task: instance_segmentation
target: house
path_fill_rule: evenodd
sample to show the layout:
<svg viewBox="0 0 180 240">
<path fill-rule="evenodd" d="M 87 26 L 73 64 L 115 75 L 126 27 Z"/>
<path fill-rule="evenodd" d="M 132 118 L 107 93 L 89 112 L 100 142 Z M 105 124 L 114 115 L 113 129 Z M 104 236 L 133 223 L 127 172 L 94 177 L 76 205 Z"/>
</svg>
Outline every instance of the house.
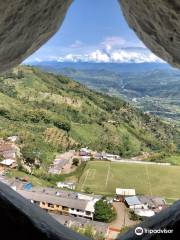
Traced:
<svg viewBox="0 0 180 240">
<path fill-rule="evenodd" d="M 149 209 L 153 210 L 155 213 L 159 212 L 163 209 L 166 208 L 166 202 L 163 198 L 159 197 L 147 196 L 140 196 L 138 197 L 141 202 L 142 203 L 147 205 Z"/>
<path fill-rule="evenodd" d="M 137 209 L 149 209 L 146 207 L 148 206 L 142 203 L 141 202 L 137 196 L 133 196 L 131 197 L 125 197 L 125 203 L 127 207 L 134 210 Z"/>
<path fill-rule="evenodd" d="M 124 198 L 127 196 L 135 196 L 136 194 L 135 189 L 130 189 L 116 188 L 116 197 L 114 199 L 114 201 L 120 202 L 118 201 L 123 202 L 124 202 Z"/>
<path fill-rule="evenodd" d="M 84 161 L 89 161 L 91 158 L 91 156 L 81 156 L 81 160 Z"/>
<path fill-rule="evenodd" d="M 58 188 L 65 188 L 73 190 L 75 190 L 75 184 L 70 182 L 58 182 L 57 185 Z"/>
<path fill-rule="evenodd" d="M 12 178 L 8 179 L 8 183 L 7 183 L 12 189 L 16 191 L 19 190 L 30 190 L 32 187 L 32 183 L 28 181 L 30 180 L 26 178 L 27 177 L 21 178 L 15 177 L 17 178 Z"/>
<path fill-rule="evenodd" d="M 85 148 L 81 148 L 79 152 L 79 155 L 82 156 L 89 156 L 91 153 L 91 149 L 90 151 L 87 147 Z"/>
<path fill-rule="evenodd" d="M 130 189 L 116 188 L 116 195 L 121 196 L 135 196 L 136 194 L 135 189 Z"/>
<path fill-rule="evenodd" d="M 12 169 L 17 167 L 17 164 L 15 160 L 11 159 L 4 159 L 4 160 L 0 162 L 0 165 L 5 168 L 11 168 Z"/>
<path fill-rule="evenodd" d="M 19 140 L 19 137 L 17 136 L 11 136 L 7 138 L 8 141 L 12 142 L 16 143 L 15 142 Z"/>
<path fill-rule="evenodd" d="M 33 189 L 30 191 L 18 190 L 17 192 L 25 198 L 30 200 L 32 203 L 36 204 L 43 209 L 47 211 L 65 215 L 69 215 L 82 217 L 90 219 L 93 219 L 95 208 L 94 210 L 95 200 L 89 201 L 85 200 L 81 200 L 77 198 L 72 198 L 70 197 L 71 195 L 68 197 L 62 197 L 61 194 L 55 195 L 51 194 L 47 194 L 45 191 L 42 193 L 43 192 L 33 191 Z"/>
<path fill-rule="evenodd" d="M 114 160 L 120 160 L 120 156 L 118 155 L 116 155 L 108 153 L 103 152 L 102 154 L 103 158 L 103 159 L 107 159 L 111 161 Z"/>
<path fill-rule="evenodd" d="M 95 152 L 96 153 L 92 156 L 96 159 L 102 160 L 103 158 L 103 153 Z"/>
</svg>

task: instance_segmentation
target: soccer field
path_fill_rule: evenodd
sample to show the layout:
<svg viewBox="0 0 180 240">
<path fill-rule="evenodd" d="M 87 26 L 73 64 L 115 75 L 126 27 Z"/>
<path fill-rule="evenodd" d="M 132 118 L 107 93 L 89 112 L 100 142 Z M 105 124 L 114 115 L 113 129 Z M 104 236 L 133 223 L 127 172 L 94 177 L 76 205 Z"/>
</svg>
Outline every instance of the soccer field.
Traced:
<svg viewBox="0 0 180 240">
<path fill-rule="evenodd" d="M 93 192 L 97 194 L 114 195 L 116 187 L 123 188 L 135 188 L 137 194 L 160 196 L 162 197 L 176 200 L 176 199 L 180 198 L 180 166 L 166 166 L 141 164 L 119 163 L 104 161 L 91 161 L 88 162 L 84 171 L 77 186 L 77 191 L 84 191 L 87 187 Z"/>
</svg>

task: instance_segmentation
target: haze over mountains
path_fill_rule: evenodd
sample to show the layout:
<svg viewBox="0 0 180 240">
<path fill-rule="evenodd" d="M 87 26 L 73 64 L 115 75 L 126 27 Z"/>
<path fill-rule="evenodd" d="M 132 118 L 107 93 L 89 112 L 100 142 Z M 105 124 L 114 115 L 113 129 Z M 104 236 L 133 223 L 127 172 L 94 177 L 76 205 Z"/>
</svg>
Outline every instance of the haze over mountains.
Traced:
<svg viewBox="0 0 180 240">
<path fill-rule="evenodd" d="M 180 71 L 171 67 L 164 63 L 101 63 L 75 62 L 66 62 L 48 61 L 46 62 L 33 63 L 38 67 L 46 71 L 63 74 L 91 88 L 108 94 L 122 97 L 144 111 L 148 111 L 161 116 L 167 119 L 172 119 L 179 122 L 180 118 Z"/>
</svg>

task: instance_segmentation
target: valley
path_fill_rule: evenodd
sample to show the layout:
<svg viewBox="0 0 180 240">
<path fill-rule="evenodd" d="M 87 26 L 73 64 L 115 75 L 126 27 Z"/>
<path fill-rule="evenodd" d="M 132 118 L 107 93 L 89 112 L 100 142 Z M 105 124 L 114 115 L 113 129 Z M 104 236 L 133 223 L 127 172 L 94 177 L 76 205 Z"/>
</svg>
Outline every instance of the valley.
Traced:
<svg viewBox="0 0 180 240">
<path fill-rule="evenodd" d="M 113 235 L 114 240 L 123 229 L 143 220 L 146 215 L 153 216 L 180 198 L 179 188 L 180 148 L 180 134 L 178 126 L 173 118 L 173 124 L 150 113 L 138 105 L 137 99 L 144 99 L 148 96 L 136 96 L 138 89 L 128 90 L 128 84 L 115 73 L 89 70 L 89 79 L 85 70 L 84 80 L 74 80 L 77 73 L 73 69 L 71 77 L 60 74 L 44 71 L 32 66 L 20 66 L 10 71 L 0 75 L 0 81 L 0 170 L 0 180 L 12 188 L 25 198 L 47 211 L 62 224 L 69 223 L 68 227 L 76 231 L 81 231 L 85 236 L 87 231 L 93 234 L 93 239 L 105 239 Z M 128 191 L 133 191 L 131 198 L 136 198 L 144 209 L 141 213 L 132 211 L 128 201 L 129 195 Z M 102 205 L 108 214 L 105 218 L 100 209 Z M 102 76 L 105 76 L 106 89 L 103 83 Z M 121 91 L 117 92 L 116 83 L 120 86 Z M 122 92 L 131 92 L 130 98 Z M 122 219 L 122 214 L 126 216 L 126 221 Z M 142 199 L 148 200 L 148 206 Z M 117 193 L 124 190 L 124 195 Z M 83 223 L 83 228 L 76 227 Z M 94 76 L 94 83 L 90 82 Z"/>
<path fill-rule="evenodd" d="M 180 97 L 179 93 L 180 87 L 180 74 L 179 70 L 172 68 L 166 64 L 159 64 L 147 63 L 137 64 L 133 63 L 125 64 L 111 64 L 109 63 L 105 64 L 101 63 L 97 64 L 85 63 L 55 63 L 51 62 L 47 63 L 41 63 L 37 66 L 46 71 L 49 71 L 57 73 L 61 73 L 72 78 L 81 83 L 84 84 L 90 88 L 113 96 L 117 96 L 122 98 L 126 101 L 128 101 L 136 107 L 140 108 L 142 111 L 157 115 L 169 121 L 172 121 L 179 126 L 180 116 Z"/>
</svg>

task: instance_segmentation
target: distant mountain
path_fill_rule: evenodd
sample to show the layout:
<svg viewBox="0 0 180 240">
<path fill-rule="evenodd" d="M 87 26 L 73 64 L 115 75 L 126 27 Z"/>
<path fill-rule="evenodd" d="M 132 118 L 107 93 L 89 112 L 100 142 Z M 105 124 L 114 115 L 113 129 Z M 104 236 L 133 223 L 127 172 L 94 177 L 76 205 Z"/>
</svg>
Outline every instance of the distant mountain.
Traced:
<svg viewBox="0 0 180 240">
<path fill-rule="evenodd" d="M 128 72 L 134 72 L 132 73 L 140 72 L 144 72 L 149 70 L 162 69 L 172 69 L 168 64 L 162 63 L 99 63 L 79 62 L 62 62 L 52 61 L 49 61 L 45 62 L 35 62 L 30 64 L 34 66 L 40 67 L 45 70 L 51 70 L 55 72 L 59 72 L 61 69 L 68 68 L 79 70 L 102 70 L 102 69 L 117 73 Z"/>
<path fill-rule="evenodd" d="M 88 146 L 95 150 L 102 151 L 102 150 L 118 154 L 128 157 L 136 155 L 144 151 L 169 151 L 172 145 L 178 144 L 178 138 L 179 134 L 177 130 L 173 125 L 165 124 L 158 118 L 144 114 L 119 98 L 113 97 L 90 90 L 83 85 L 61 75 L 56 75 L 42 71 L 33 67 L 21 66 L 13 70 L 0 76 L 0 125 L 1 129 L 0 134 L 1 137 L 7 137 L 10 135 L 19 135 L 21 148 L 24 157 L 31 162 L 37 157 L 40 161 L 42 166 L 46 169 L 52 161 L 53 158 L 56 153 L 67 149 L 78 148 L 81 146 Z"/>
<path fill-rule="evenodd" d="M 68 63 L 48 62 L 38 64 L 38 67 L 46 71 L 60 73 L 72 78 L 81 83 L 82 83 L 91 88 L 112 95 L 119 96 L 139 107 L 144 111 L 148 111 L 166 118 L 180 121 L 180 71 L 169 66 L 169 65 L 161 63 L 142 63 L 118 64 L 100 63 L 96 64 L 88 63 Z"/>
</svg>

